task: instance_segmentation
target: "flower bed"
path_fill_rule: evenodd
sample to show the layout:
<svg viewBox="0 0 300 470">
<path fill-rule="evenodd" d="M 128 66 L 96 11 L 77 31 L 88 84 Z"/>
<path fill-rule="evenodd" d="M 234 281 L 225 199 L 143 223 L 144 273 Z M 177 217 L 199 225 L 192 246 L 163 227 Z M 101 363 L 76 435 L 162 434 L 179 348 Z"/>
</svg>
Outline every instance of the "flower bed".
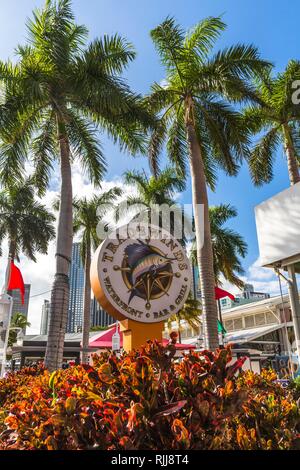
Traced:
<svg viewBox="0 0 300 470">
<path fill-rule="evenodd" d="M 149 343 L 139 351 L 118 358 L 113 354 L 106 353 L 94 357 L 94 366 L 75 366 L 65 370 L 59 370 L 51 374 L 41 366 L 22 369 L 0 381 L 0 449 L 109 449 L 125 450 L 130 449 L 287 449 L 297 448 L 300 425 L 300 412 L 291 391 L 285 390 L 275 383 L 273 373 L 265 370 L 260 376 L 251 372 L 241 372 L 242 359 L 232 364 L 230 348 L 211 353 L 189 353 L 179 362 L 173 359 L 174 346 L 164 347 L 157 343 Z"/>
</svg>

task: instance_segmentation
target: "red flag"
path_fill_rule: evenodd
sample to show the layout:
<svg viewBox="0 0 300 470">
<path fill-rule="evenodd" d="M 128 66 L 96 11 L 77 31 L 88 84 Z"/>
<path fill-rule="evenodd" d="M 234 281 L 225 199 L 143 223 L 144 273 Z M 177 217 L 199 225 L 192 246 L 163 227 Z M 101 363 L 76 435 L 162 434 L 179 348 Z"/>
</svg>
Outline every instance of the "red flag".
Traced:
<svg viewBox="0 0 300 470">
<path fill-rule="evenodd" d="M 22 304 L 24 304 L 25 287 L 24 284 L 23 278 L 21 272 L 19 268 L 15 266 L 13 261 L 11 261 L 10 270 L 10 276 L 8 284 L 8 290 L 19 289 L 20 291 Z"/>
<path fill-rule="evenodd" d="M 218 287 L 215 287 L 215 294 L 216 300 L 218 300 L 225 297 L 229 297 L 231 300 L 235 300 L 235 296 L 232 294 Z"/>
</svg>

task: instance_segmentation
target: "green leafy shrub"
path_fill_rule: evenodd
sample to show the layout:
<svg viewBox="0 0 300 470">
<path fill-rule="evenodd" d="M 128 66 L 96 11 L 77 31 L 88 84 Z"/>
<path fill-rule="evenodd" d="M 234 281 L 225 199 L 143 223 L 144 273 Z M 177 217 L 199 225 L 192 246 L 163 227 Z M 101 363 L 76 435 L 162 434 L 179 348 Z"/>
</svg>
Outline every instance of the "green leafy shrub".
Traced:
<svg viewBox="0 0 300 470">
<path fill-rule="evenodd" d="M 289 389 L 292 391 L 294 398 L 299 399 L 300 399 L 300 376 L 298 376 L 292 380 L 291 381 L 289 385 Z"/>
<path fill-rule="evenodd" d="M 106 449 L 111 450 L 144 449 L 289 449 L 297 447 L 300 418 L 298 407 L 290 392 L 274 382 L 274 377 L 270 371 L 264 371 L 260 376 L 251 372 L 240 372 L 244 360 L 232 361 L 230 348 L 222 349 L 214 353 L 207 351 L 185 355 L 180 361 L 174 359 L 175 346 L 164 347 L 156 342 L 150 342 L 140 350 L 117 358 L 114 354 L 104 353 L 93 358 L 93 367 L 86 365 L 75 366 L 65 370 L 59 370 L 51 374 L 41 366 L 22 369 L 0 381 L 0 449 Z"/>
</svg>

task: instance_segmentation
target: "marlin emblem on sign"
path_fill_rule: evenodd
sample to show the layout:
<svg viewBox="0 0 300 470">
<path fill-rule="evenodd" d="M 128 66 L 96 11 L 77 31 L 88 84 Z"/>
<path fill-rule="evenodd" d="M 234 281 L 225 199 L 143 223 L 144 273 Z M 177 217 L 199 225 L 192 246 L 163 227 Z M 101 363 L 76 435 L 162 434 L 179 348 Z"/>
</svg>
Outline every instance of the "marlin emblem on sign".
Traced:
<svg viewBox="0 0 300 470">
<path fill-rule="evenodd" d="M 137 242 L 127 246 L 124 251 L 124 261 L 122 267 L 116 266 L 113 269 L 122 271 L 123 278 L 128 288 L 129 295 L 128 304 L 136 296 L 147 300 L 146 307 L 148 310 L 150 307 L 150 299 L 157 298 L 164 294 L 168 296 L 168 290 L 170 286 L 171 280 L 174 275 L 171 264 L 177 258 L 170 258 L 153 247 L 137 239 Z"/>
</svg>

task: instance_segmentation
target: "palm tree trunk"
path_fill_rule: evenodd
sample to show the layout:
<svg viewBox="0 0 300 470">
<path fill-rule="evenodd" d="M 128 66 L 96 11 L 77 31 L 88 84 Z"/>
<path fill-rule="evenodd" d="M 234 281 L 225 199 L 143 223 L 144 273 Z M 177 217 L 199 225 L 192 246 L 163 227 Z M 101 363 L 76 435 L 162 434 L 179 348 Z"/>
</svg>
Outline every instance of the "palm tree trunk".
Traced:
<svg viewBox="0 0 300 470">
<path fill-rule="evenodd" d="M 91 248 L 88 243 L 86 248 L 85 265 L 85 271 L 84 292 L 83 315 L 83 331 L 82 348 L 82 352 L 81 363 L 89 363 L 89 355 L 88 351 L 89 343 L 90 321 L 91 292 L 90 276 L 91 256 Z"/>
<path fill-rule="evenodd" d="M 300 182 L 299 167 L 293 142 L 288 124 L 284 124 L 283 127 L 284 141 L 285 141 L 284 145 L 287 158 L 288 170 L 290 182 L 291 185 L 293 185 L 299 182 Z"/>
<path fill-rule="evenodd" d="M 45 361 L 46 367 L 51 371 L 61 367 L 63 359 L 63 354 L 64 342 L 67 322 L 69 299 L 69 270 L 71 258 L 73 234 L 72 225 L 72 181 L 70 159 L 70 151 L 68 138 L 66 134 L 64 124 L 59 121 L 58 128 L 58 135 L 60 150 L 61 182 L 61 188 L 59 214 L 57 235 L 56 252 L 56 270 L 51 297 L 51 309 L 49 330 Z"/>
<path fill-rule="evenodd" d="M 185 121 L 189 146 L 190 158 L 190 168 L 192 188 L 192 194 L 194 213 L 196 235 L 197 249 L 197 256 L 202 300 L 203 318 L 203 323 L 205 335 L 205 347 L 211 350 L 215 350 L 219 345 L 217 322 L 218 320 L 218 315 L 215 297 L 215 278 L 213 264 L 213 254 L 209 215 L 208 199 L 206 181 L 200 146 L 197 137 L 194 124 L 191 115 L 191 110 L 192 103 L 189 103 Z M 201 220 L 201 212 L 199 209 L 202 204 L 204 211 L 204 220 Z M 203 225 L 203 235 L 202 237 L 201 225 Z"/>
<path fill-rule="evenodd" d="M 10 238 L 9 245 L 9 257 L 10 261 L 14 261 L 16 257 L 16 244 L 15 240 L 11 239 Z"/>
</svg>

